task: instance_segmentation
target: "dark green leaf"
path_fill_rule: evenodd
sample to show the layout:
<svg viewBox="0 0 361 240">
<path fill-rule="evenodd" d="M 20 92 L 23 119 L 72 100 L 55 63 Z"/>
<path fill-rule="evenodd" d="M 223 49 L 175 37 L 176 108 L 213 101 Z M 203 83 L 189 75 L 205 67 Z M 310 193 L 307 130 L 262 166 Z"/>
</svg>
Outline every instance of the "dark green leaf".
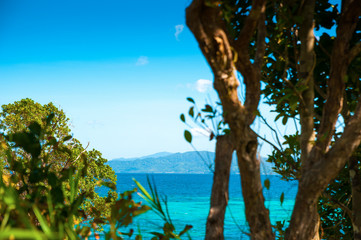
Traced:
<svg viewBox="0 0 361 240">
<path fill-rule="evenodd" d="M 205 104 L 205 108 L 200 111 L 206 112 L 213 113 L 213 108 L 211 106 L 207 104 L 206 106 Z"/>
<path fill-rule="evenodd" d="M 58 203 L 63 204 L 64 202 L 64 195 L 62 190 L 60 186 L 57 186 L 51 189 L 51 194 L 52 200 L 55 204 Z"/>
<path fill-rule="evenodd" d="M 71 137 L 73 136 L 69 135 L 63 138 L 63 140 L 64 142 L 69 140 L 73 138 Z"/>
<path fill-rule="evenodd" d="M 192 141 L 192 134 L 187 130 L 184 131 L 184 136 L 187 142 L 191 143 Z"/>
<path fill-rule="evenodd" d="M 55 115 L 56 114 L 52 113 L 48 115 L 46 121 L 47 125 L 49 125 L 54 117 Z"/>
<path fill-rule="evenodd" d="M 185 122 L 185 118 L 184 114 L 181 114 L 180 117 L 181 121 L 184 122 Z"/>
<path fill-rule="evenodd" d="M 284 193 L 283 191 L 280 197 L 280 199 L 281 207 L 284 201 Z"/>
<path fill-rule="evenodd" d="M 188 114 L 192 117 L 194 117 L 194 107 L 190 107 Z"/>
<path fill-rule="evenodd" d="M 195 104 L 195 100 L 194 102 L 193 98 L 188 97 L 187 100 L 192 103 Z"/>
<path fill-rule="evenodd" d="M 269 190 L 270 186 L 270 180 L 269 179 L 265 179 L 264 181 L 264 185 L 267 190 Z"/>
<path fill-rule="evenodd" d="M 28 128 L 29 128 L 32 133 L 39 136 L 41 132 L 41 128 L 40 124 L 36 122 L 32 122 L 29 126 Z"/>
<path fill-rule="evenodd" d="M 50 174 L 49 172 L 48 178 L 48 182 L 50 185 L 50 186 L 54 187 L 57 183 L 57 178 L 55 174 L 51 172 Z"/>
</svg>

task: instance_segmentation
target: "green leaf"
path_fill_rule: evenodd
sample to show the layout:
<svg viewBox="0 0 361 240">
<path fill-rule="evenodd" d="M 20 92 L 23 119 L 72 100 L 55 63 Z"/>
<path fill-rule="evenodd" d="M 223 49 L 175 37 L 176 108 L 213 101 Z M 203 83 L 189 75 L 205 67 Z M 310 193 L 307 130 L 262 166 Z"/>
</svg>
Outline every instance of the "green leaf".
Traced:
<svg viewBox="0 0 361 240">
<path fill-rule="evenodd" d="M 275 117 L 274 121 L 276 121 L 282 116 L 284 115 L 281 113 L 280 113 Z"/>
<path fill-rule="evenodd" d="M 195 104 L 195 100 L 194 102 L 193 98 L 188 97 L 187 100 L 192 103 Z"/>
<path fill-rule="evenodd" d="M 192 117 L 194 117 L 194 107 L 190 107 L 188 114 Z"/>
<path fill-rule="evenodd" d="M 270 180 L 269 179 L 265 179 L 264 181 L 264 185 L 267 190 L 269 190 L 270 186 Z"/>
<path fill-rule="evenodd" d="M 181 114 L 180 117 L 181 121 L 185 123 L 185 118 L 184 114 Z"/>
<path fill-rule="evenodd" d="M 187 142 L 191 143 L 192 141 L 192 134 L 187 130 L 184 131 L 184 136 Z"/>
<path fill-rule="evenodd" d="M 42 229 L 47 236 L 51 236 L 52 234 L 51 230 L 46 221 L 43 217 L 40 211 L 36 205 L 34 205 L 33 208 L 34 213 L 36 216 Z"/>
<path fill-rule="evenodd" d="M 288 116 L 284 116 L 282 120 L 282 124 L 285 125 L 286 125 L 288 120 Z"/>
<path fill-rule="evenodd" d="M 43 233 L 34 229 L 25 229 L 15 228 L 11 228 L 1 232 L 1 239 L 34 239 L 39 240 L 48 239 Z"/>
<path fill-rule="evenodd" d="M 140 195 L 143 199 L 147 200 L 147 199 L 151 201 L 155 201 L 153 199 L 148 192 L 138 181 L 133 178 L 132 180 L 134 181 L 140 190 L 145 196 L 143 197 Z"/>
<path fill-rule="evenodd" d="M 213 113 L 213 108 L 211 106 L 207 104 L 206 106 L 205 104 L 205 108 L 200 111 L 206 112 Z"/>
<path fill-rule="evenodd" d="M 280 199 L 281 207 L 284 201 L 284 193 L 283 191 L 280 197 Z"/>
<path fill-rule="evenodd" d="M 116 186 L 113 182 L 107 181 L 102 181 L 101 184 L 103 186 L 105 186 L 115 191 L 116 190 Z"/>
<path fill-rule="evenodd" d="M 41 132 L 42 129 L 41 128 L 40 124 L 37 122 L 33 122 L 29 125 L 28 129 L 29 128 L 32 133 L 39 136 Z"/>
<path fill-rule="evenodd" d="M 61 205 L 64 201 L 64 195 L 62 190 L 61 187 L 57 186 L 53 188 L 52 188 L 50 192 L 51 194 L 52 199 L 55 204 L 57 203 L 61 203 Z"/>
<path fill-rule="evenodd" d="M 63 140 L 64 142 L 69 140 L 73 138 L 71 137 L 73 136 L 69 135 L 63 138 Z"/>
<path fill-rule="evenodd" d="M 54 117 L 56 116 L 54 115 L 56 114 L 52 113 L 48 115 L 46 121 L 47 125 L 49 125 Z"/>
</svg>

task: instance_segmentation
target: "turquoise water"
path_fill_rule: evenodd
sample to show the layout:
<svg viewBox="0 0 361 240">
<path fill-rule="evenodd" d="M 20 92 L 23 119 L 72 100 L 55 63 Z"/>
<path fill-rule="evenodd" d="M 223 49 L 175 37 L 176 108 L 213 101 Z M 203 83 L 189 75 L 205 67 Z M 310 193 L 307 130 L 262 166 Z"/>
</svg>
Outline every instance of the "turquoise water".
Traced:
<svg viewBox="0 0 361 240">
<path fill-rule="evenodd" d="M 162 195 L 167 196 L 170 215 L 177 231 L 181 231 L 187 223 L 194 226 L 189 232 L 192 239 L 200 239 L 204 238 L 205 232 L 205 225 L 209 207 L 209 198 L 211 190 L 213 176 L 210 174 L 150 174 L 149 176 L 153 179 L 157 187 L 158 192 Z M 264 194 L 266 199 L 265 205 L 270 211 L 271 222 L 274 224 L 278 221 L 289 220 L 293 206 L 297 188 L 296 183 L 283 182 L 278 176 L 262 176 L 263 181 L 268 178 L 270 181 L 270 190 L 264 190 Z M 230 193 L 229 206 L 226 212 L 225 227 L 224 234 L 226 239 L 249 239 L 245 233 L 249 232 L 246 224 L 244 212 L 244 204 L 242 200 L 239 175 L 231 175 L 230 182 Z M 148 232 L 155 231 L 162 232 L 163 221 L 154 213 L 150 211 L 134 219 L 136 220 L 132 227 L 136 232 L 140 230 L 145 240 L 153 236 Z M 135 188 L 136 186 L 132 179 L 133 178 L 140 182 L 143 186 L 147 187 L 147 174 L 117 174 L 117 188 L 119 192 Z M 280 203 L 280 197 L 283 191 L 285 198 L 282 207 Z M 138 201 L 145 201 L 136 197 Z"/>
</svg>

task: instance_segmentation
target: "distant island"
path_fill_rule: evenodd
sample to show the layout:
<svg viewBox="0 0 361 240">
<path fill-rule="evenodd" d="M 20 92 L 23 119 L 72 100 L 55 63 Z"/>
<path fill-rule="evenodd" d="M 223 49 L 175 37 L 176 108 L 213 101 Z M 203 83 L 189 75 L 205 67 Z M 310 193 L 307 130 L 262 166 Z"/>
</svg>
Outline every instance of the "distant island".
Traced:
<svg viewBox="0 0 361 240">
<path fill-rule="evenodd" d="M 162 152 L 137 158 L 120 158 L 111 160 L 107 164 L 113 168 L 116 173 L 176 173 L 199 174 L 210 174 L 214 168 L 214 161 L 215 153 L 206 151 L 190 151 L 192 152 L 177 153 Z M 261 158 L 261 175 L 276 175 L 272 169 L 272 164 L 265 161 L 265 158 Z M 231 174 L 239 174 L 238 167 L 235 154 L 234 153 L 231 169 Z"/>
</svg>

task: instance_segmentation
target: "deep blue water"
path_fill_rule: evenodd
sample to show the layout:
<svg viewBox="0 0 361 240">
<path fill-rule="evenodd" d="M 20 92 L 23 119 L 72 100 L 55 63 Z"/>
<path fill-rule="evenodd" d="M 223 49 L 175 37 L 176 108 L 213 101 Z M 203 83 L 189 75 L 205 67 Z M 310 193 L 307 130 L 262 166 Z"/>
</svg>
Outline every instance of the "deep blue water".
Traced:
<svg viewBox="0 0 361 240">
<path fill-rule="evenodd" d="M 150 174 L 149 177 L 154 180 L 159 194 L 167 196 L 170 215 L 177 230 L 181 231 L 186 224 L 194 226 L 189 232 L 192 239 L 200 239 L 204 238 L 206 220 L 209 208 L 209 197 L 211 193 L 213 174 Z M 297 182 L 286 182 L 282 180 L 277 176 L 262 176 L 262 183 L 267 177 L 270 181 L 270 190 L 264 190 L 264 195 L 266 199 L 265 205 L 270 211 L 271 221 L 274 225 L 276 221 L 289 220 L 297 189 Z M 248 230 L 245 219 L 240 183 L 240 175 L 231 175 L 229 193 L 229 206 L 226 213 L 225 228 L 225 239 L 249 239 L 246 234 Z M 150 239 L 152 235 L 149 234 L 150 231 L 157 231 L 162 232 L 163 221 L 157 215 L 150 211 L 134 219 L 136 220 L 132 228 L 136 231 L 140 231 L 145 239 Z M 117 191 L 121 192 L 135 188 L 137 187 L 131 178 L 134 178 L 141 183 L 144 187 L 148 187 L 147 180 L 147 174 L 117 174 Z M 284 201 L 281 207 L 280 200 L 281 193 L 284 192 Z M 106 194 L 105 189 L 100 189 L 100 194 Z M 145 201 L 135 196 L 136 200 L 144 202 Z"/>
</svg>

